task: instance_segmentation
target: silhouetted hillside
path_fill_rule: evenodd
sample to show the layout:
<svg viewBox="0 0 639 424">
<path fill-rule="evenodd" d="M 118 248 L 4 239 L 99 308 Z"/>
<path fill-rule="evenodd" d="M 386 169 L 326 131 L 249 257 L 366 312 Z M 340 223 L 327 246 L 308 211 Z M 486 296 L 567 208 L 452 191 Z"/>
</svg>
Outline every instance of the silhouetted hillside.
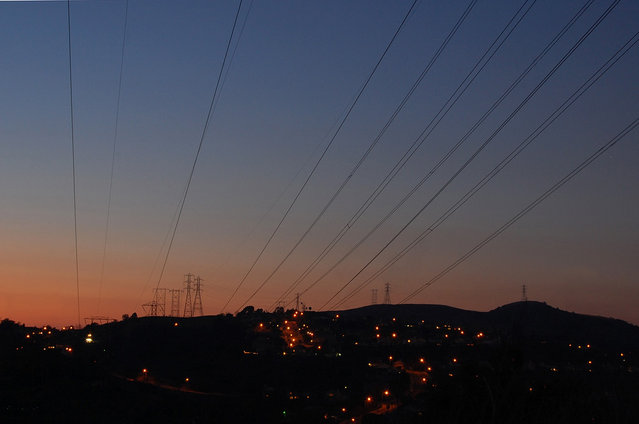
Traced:
<svg viewBox="0 0 639 424">
<path fill-rule="evenodd" d="M 346 319 L 390 319 L 394 317 L 403 321 L 412 321 L 423 320 L 430 323 L 441 323 L 486 331 L 496 332 L 506 337 L 522 340 L 573 341 L 586 341 L 601 348 L 620 349 L 637 349 L 639 345 L 639 327 L 617 319 L 587 315 L 564 311 L 550 306 L 542 302 L 528 301 L 508 304 L 487 312 L 470 311 L 443 305 L 423 305 L 417 304 L 395 305 L 374 305 L 337 312 Z"/>
</svg>

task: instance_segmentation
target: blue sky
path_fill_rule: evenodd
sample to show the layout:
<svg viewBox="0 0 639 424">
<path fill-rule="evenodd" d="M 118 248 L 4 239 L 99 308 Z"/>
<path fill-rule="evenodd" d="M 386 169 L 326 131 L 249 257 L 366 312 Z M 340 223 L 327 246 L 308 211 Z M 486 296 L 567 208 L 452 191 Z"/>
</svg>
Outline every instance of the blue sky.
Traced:
<svg viewBox="0 0 639 424">
<path fill-rule="evenodd" d="M 125 6 L 124 0 L 71 2 L 71 23 L 82 316 L 139 312 L 158 280 L 159 268 L 154 266 L 184 188 L 196 150 L 238 2 L 129 1 L 110 226 L 102 288 L 100 282 Z M 328 134 L 351 102 L 409 8 L 407 1 L 256 2 L 244 1 L 239 24 L 251 6 L 241 38 L 232 40 L 233 57 L 205 140 L 161 287 L 179 288 L 186 272 L 198 273 L 205 281 L 204 310 L 218 314 L 297 192 L 328 139 Z M 66 2 L 3 2 L 0 6 L 0 178 L 1 208 L 0 314 L 29 323 L 67 323 L 75 320 L 75 291 Z M 639 146 L 636 130 L 515 226 L 412 301 L 486 310 L 520 298 L 521 284 L 528 284 L 529 296 L 569 310 L 614 316 L 639 324 L 637 270 L 639 197 L 637 193 Z M 488 186 L 421 244 L 369 287 L 380 289 L 390 281 L 394 301 L 400 300 L 481 240 L 634 119 L 639 111 L 639 57 L 636 46 Z M 229 307 L 238 307 L 275 267 L 339 186 L 423 69 L 468 3 L 420 1 L 274 240 Z M 522 3 L 479 1 L 391 127 L 322 219 L 276 275 L 250 303 L 267 308 L 325 246 L 409 146 Z M 301 287 L 308 285 L 362 237 L 459 139 L 585 2 L 539 0 L 460 100 L 380 198 Z M 437 217 L 530 132 L 638 30 L 639 4 L 623 0 L 526 106 L 452 184 L 379 259 L 390 257 Z M 597 1 L 466 143 L 393 218 L 307 296 L 306 303 L 318 307 L 367 262 L 516 107 L 611 2 Z M 368 288 L 344 306 L 359 306 L 371 302 Z"/>
</svg>

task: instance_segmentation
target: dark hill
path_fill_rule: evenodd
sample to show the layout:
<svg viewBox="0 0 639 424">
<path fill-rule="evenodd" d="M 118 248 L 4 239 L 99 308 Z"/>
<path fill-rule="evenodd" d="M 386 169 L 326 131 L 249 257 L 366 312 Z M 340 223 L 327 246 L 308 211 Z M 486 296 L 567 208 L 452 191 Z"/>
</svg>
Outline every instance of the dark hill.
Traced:
<svg viewBox="0 0 639 424">
<path fill-rule="evenodd" d="M 403 321 L 416 321 L 421 320 L 434 324 L 447 324 L 471 329 L 496 332 L 507 338 L 523 340 L 540 340 L 573 343 L 586 343 L 613 350 L 622 349 L 639 349 L 639 327 L 617 319 L 587 315 L 564 311 L 550 306 L 542 302 L 528 301 L 508 304 L 487 312 L 472 311 L 441 305 L 414 304 L 398 305 L 374 305 L 337 312 L 346 319 L 373 319 L 386 320 L 395 317 Z"/>
</svg>

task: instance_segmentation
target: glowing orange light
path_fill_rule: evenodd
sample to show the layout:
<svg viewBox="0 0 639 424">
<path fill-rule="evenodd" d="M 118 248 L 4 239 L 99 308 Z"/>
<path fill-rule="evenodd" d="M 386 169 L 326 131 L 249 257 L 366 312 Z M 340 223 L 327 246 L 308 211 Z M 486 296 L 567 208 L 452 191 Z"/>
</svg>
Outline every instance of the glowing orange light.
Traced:
<svg viewBox="0 0 639 424">
<path fill-rule="evenodd" d="M 176 321 L 174 324 L 174 327 L 177 327 L 179 325 Z"/>
<path fill-rule="evenodd" d="M 385 390 L 384 393 L 385 396 L 389 396 L 390 393 L 389 390 Z"/>
<path fill-rule="evenodd" d="M 393 360 L 393 356 L 389 356 L 389 360 L 392 361 Z"/>
<path fill-rule="evenodd" d="M 262 324 L 261 322 L 259 325 L 260 328 L 263 328 L 264 326 L 263 322 Z"/>
<path fill-rule="evenodd" d="M 397 337 L 397 334 L 396 333 L 392 333 L 392 337 L 395 338 Z"/>
<path fill-rule="evenodd" d="M 185 382 L 189 382 L 190 379 L 187 377 L 186 379 L 185 377 Z"/>
<path fill-rule="evenodd" d="M 380 334 L 376 334 L 376 338 L 380 338 Z"/>
<path fill-rule="evenodd" d="M 342 410 L 342 412 L 346 412 L 346 408 L 344 407 L 340 410 Z"/>
<path fill-rule="evenodd" d="M 372 402 L 372 397 L 370 396 L 369 395 L 366 399 L 367 402 Z"/>
<path fill-rule="evenodd" d="M 457 362 L 457 358 L 453 358 L 453 362 L 456 363 Z"/>
<path fill-rule="evenodd" d="M 620 356 L 623 357 L 624 355 L 624 353 L 620 353 Z M 27 335 L 27 337 L 28 337 L 28 336 Z"/>
<path fill-rule="evenodd" d="M 30 336 L 28 333 L 26 336 L 27 339 L 31 337 Z M 623 357 L 623 354 L 622 355 Z"/>
<path fill-rule="evenodd" d="M 375 329 L 377 331 L 379 331 L 379 326 L 376 326 Z"/>
<path fill-rule="evenodd" d="M 142 372 L 146 374 L 148 371 L 145 367 L 142 371 Z"/>
<path fill-rule="evenodd" d="M 339 318 L 341 316 L 338 314 L 336 314 L 335 318 Z"/>
<path fill-rule="evenodd" d="M 428 371 L 432 371 L 432 368 L 430 367 L 427 368 Z"/>
<path fill-rule="evenodd" d="M 419 359 L 420 363 L 424 363 L 425 362 L 424 358 L 421 358 Z"/>
</svg>

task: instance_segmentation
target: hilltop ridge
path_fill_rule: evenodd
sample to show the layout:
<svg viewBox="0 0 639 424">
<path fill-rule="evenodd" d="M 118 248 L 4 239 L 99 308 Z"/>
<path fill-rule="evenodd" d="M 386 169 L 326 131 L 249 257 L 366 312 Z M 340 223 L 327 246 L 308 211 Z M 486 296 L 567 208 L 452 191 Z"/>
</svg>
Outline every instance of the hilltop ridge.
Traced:
<svg viewBox="0 0 639 424">
<path fill-rule="evenodd" d="M 503 305 L 487 312 L 467 310 L 444 305 L 434 304 L 371 305 L 348 310 L 335 311 L 346 319 L 355 319 L 375 317 L 385 319 L 396 317 L 403 320 L 421 320 L 446 323 L 459 326 L 494 331 L 506 336 L 557 341 L 586 340 L 604 347 L 634 349 L 639 348 L 639 327 L 619 319 L 568 312 L 551 306 L 544 302 L 532 301 L 521 301 Z"/>
</svg>

